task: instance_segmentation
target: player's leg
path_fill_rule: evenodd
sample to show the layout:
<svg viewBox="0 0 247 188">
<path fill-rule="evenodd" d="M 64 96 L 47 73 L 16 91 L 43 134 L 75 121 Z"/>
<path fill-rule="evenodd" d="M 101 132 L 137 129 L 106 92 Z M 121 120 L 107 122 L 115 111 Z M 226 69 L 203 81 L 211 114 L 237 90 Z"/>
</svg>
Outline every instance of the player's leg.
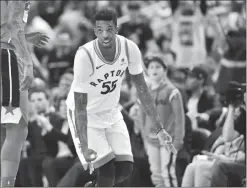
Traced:
<svg viewBox="0 0 247 188">
<path fill-rule="evenodd" d="M 129 177 L 133 169 L 133 157 L 131 147 L 129 134 L 125 123 L 122 119 L 119 122 L 112 126 L 112 128 L 107 129 L 106 132 L 107 139 L 115 155 L 115 180 L 114 184 L 117 184 L 122 182 Z"/>
<path fill-rule="evenodd" d="M 115 163 L 114 165 L 115 160 L 113 158 L 112 160 L 103 165 L 98 168 L 96 174 L 97 172 L 96 182 L 95 186 L 100 187 L 112 187 L 114 185 L 115 181 Z"/>
<path fill-rule="evenodd" d="M 6 124 L 6 136 L 1 152 L 1 187 L 13 187 L 15 182 L 15 180 L 19 166 L 22 147 L 26 139 L 28 130 L 27 127 L 26 121 L 22 117 L 19 123 L 20 124 Z"/>
<path fill-rule="evenodd" d="M 16 60 L 15 56 L 9 54 L 13 51 L 0 50 L 5 53 L 1 53 L 1 58 L 4 63 L 2 65 L 1 73 L 2 72 L 1 83 L 2 91 L 1 96 L 3 108 L 1 106 L 1 123 L 5 123 L 5 139 L 3 144 L 1 148 L 1 186 L 5 187 L 10 186 L 14 186 L 15 180 L 19 165 L 22 147 L 26 139 L 27 135 L 27 118 L 24 117 L 22 112 L 25 112 L 27 108 L 27 104 L 24 105 L 25 101 L 27 101 L 27 91 L 19 93 L 19 85 L 18 72 Z M 22 98 L 26 96 L 26 100 Z"/>
<path fill-rule="evenodd" d="M 97 171 L 97 186 L 105 186 L 109 187 L 113 186 L 115 169 L 114 171 L 114 169 L 113 160 L 115 156 L 110 146 L 109 146 L 107 138 L 106 139 L 105 129 L 94 128 L 88 127 L 88 147 L 93 150 L 97 152 L 97 156 L 96 160 L 92 162 L 93 166 Z M 79 139 L 75 137 L 75 125 L 74 112 L 68 109 L 67 113 L 68 117 L 68 121 L 73 140 L 76 150 L 78 156 L 85 170 L 88 166 L 85 160 L 80 148 L 78 147 L 79 145 Z M 92 186 L 91 183 L 90 186 Z"/>
</svg>

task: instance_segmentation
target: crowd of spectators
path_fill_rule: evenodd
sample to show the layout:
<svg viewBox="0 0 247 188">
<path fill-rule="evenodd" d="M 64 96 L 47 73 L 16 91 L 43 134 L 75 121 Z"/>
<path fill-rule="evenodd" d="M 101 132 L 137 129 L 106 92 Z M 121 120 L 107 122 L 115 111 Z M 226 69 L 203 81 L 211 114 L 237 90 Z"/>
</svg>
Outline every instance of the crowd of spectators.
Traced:
<svg viewBox="0 0 247 188">
<path fill-rule="evenodd" d="M 77 48 L 95 38 L 93 30 L 94 25 L 93 18 L 95 12 L 104 7 L 111 7 L 116 9 L 120 21 L 118 33 L 135 42 L 139 47 L 142 53 L 144 61 L 143 66 L 146 71 L 146 62 L 150 57 L 157 56 L 161 58 L 167 68 L 167 77 L 182 95 L 184 114 L 184 131 L 183 146 L 179 149 L 176 161 L 176 175 L 178 186 L 197 186 L 201 187 L 216 186 L 245 186 L 246 156 L 245 146 L 246 132 L 245 84 L 246 80 L 246 16 L 245 1 L 178 1 L 81 1 L 56 0 L 52 1 L 32 1 L 31 9 L 26 32 L 42 32 L 48 35 L 51 39 L 47 45 L 41 49 L 30 45 L 29 50 L 33 57 L 35 78 L 29 93 L 30 106 L 29 111 L 28 137 L 23 148 L 16 186 L 27 187 L 57 186 L 62 187 L 84 186 L 87 182 L 95 178 L 95 174 L 90 175 L 88 171 L 84 170 L 76 154 L 67 120 L 67 113 L 65 101 L 73 79 L 73 61 Z M 131 82 L 127 70 L 122 87 L 120 101 L 123 116 L 129 131 L 134 159 L 134 169 L 130 177 L 119 186 L 138 187 L 155 185 L 152 175 L 148 158 L 147 151 L 146 139 L 142 132 L 144 128 L 141 119 L 141 108 L 136 102 L 135 90 Z M 147 70 L 145 76 L 148 82 L 149 77 Z"/>
</svg>

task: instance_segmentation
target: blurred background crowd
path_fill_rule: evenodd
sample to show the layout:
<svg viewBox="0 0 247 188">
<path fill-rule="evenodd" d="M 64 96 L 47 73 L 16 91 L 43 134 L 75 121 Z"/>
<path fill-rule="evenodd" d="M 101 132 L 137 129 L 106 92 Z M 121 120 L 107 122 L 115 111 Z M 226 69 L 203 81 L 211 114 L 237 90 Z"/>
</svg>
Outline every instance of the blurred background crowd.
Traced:
<svg viewBox="0 0 247 188">
<path fill-rule="evenodd" d="M 28 187 L 64 187 L 82 186 L 87 182 L 96 178 L 82 168 L 75 151 L 67 122 L 65 101 L 73 78 L 73 62 L 76 50 L 82 45 L 96 38 L 93 31 L 94 25 L 93 19 L 96 11 L 105 7 L 111 7 L 116 9 L 118 16 L 119 34 L 124 36 L 133 41 L 138 45 L 142 53 L 144 61 L 143 68 L 147 59 L 153 56 L 160 56 L 168 68 L 168 77 L 181 93 L 183 99 L 185 120 L 185 127 L 184 146 L 179 150 L 176 162 L 176 174 L 179 187 L 184 182 L 192 186 L 199 186 L 203 179 L 211 175 L 211 185 L 220 186 L 219 179 L 228 186 L 245 186 L 245 160 L 246 110 L 245 106 L 246 70 L 246 4 L 245 0 L 233 1 L 219 1 L 213 0 L 183 1 L 176 0 L 168 1 L 79 1 L 56 0 L 52 1 L 32 1 L 27 28 L 27 32 L 41 32 L 47 34 L 51 39 L 47 45 L 40 49 L 33 46 L 28 47 L 33 58 L 35 78 L 29 96 L 30 104 L 28 132 L 28 138 L 23 148 L 21 161 L 16 183 L 16 186 Z M 135 167 L 130 177 L 119 186 L 139 187 L 146 186 L 155 186 L 150 169 L 145 147 L 145 137 L 142 133 L 143 126 L 140 115 L 140 108 L 136 103 L 136 95 L 127 71 L 122 88 L 120 102 L 123 115 L 129 131 L 135 163 Z M 211 161 L 205 170 L 197 172 L 197 170 L 203 168 L 200 161 Z M 234 162 L 229 166 L 228 159 Z"/>
</svg>

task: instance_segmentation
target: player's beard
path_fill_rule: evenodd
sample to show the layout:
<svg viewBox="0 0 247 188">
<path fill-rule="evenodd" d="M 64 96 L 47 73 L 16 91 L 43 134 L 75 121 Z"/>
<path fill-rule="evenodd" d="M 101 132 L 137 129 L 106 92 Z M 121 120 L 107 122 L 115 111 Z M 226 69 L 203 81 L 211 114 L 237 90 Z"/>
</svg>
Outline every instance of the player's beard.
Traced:
<svg viewBox="0 0 247 188">
<path fill-rule="evenodd" d="M 114 45 L 113 40 L 109 40 L 108 43 L 105 43 L 104 39 L 101 44 L 104 48 L 112 48 Z"/>
<path fill-rule="evenodd" d="M 100 43 L 102 43 L 100 45 L 105 48 L 106 48 L 110 49 L 115 47 L 116 46 L 115 41 L 116 41 L 116 37 L 114 35 L 114 37 L 107 39 L 109 40 L 103 39 L 102 39 Z M 108 41 L 108 43 L 103 43 L 106 41 Z"/>
</svg>

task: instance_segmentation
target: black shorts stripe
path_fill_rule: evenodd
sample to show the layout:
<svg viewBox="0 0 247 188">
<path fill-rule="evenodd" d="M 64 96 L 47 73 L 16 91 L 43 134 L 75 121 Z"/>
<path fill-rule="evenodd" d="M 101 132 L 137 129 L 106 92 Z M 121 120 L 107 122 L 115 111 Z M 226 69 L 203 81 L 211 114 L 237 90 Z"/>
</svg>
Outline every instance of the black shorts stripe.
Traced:
<svg viewBox="0 0 247 188">
<path fill-rule="evenodd" d="M 19 83 L 19 79 L 18 64 L 17 59 L 15 53 L 11 50 L 10 49 L 11 59 L 11 67 L 12 83 L 12 107 L 19 107 L 20 103 L 20 96 Z"/>
<path fill-rule="evenodd" d="M 1 69 L 2 93 L 2 106 L 8 106 L 10 105 L 14 107 L 19 107 L 20 103 L 20 99 L 19 82 L 18 66 L 17 59 L 15 53 L 11 50 L 9 50 L 10 56 L 9 55 L 8 50 L 4 49 L 1 49 Z M 9 57 L 10 59 L 11 65 L 10 67 L 9 64 Z M 9 71 L 11 66 L 11 73 L 11 75 Z M 12 93 L 11 91 L 12 89 Z M 12 95 L 12 99 L 11 97 Z"/>
<path fill-rule="evenodd" d="M 1 49 L 1 64 L 2 70 L 1 68 L 2 90 L 2 106 L 9 106 L 10 100 L 10 83 L 9 72 L 8 55 L 8 51 L 5 49 Z"/>
</svg>

